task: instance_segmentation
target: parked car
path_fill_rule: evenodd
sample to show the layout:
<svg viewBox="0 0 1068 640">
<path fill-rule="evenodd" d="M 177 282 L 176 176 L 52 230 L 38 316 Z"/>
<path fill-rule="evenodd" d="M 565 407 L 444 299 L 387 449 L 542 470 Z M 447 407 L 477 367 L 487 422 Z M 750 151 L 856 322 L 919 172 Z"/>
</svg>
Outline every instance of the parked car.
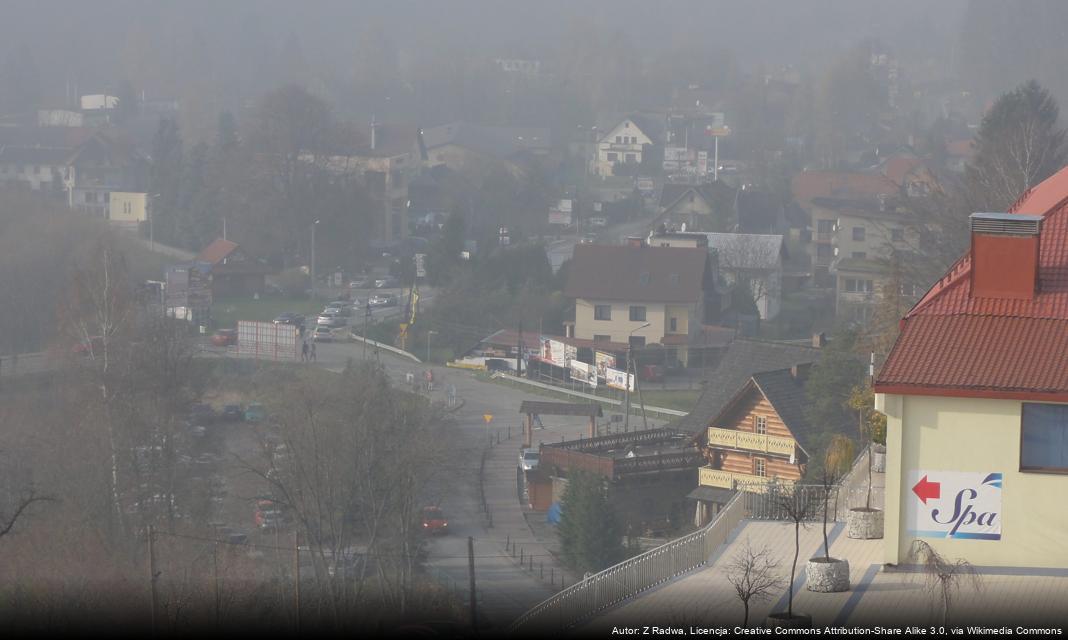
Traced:
<svg viewBox="0 0 1068 640">
<path fill-rule="evenodd" d="M 191 423 L 198 425 L 205 425 L 212 424 L 216 419 L 216 412 L 210 404 L 199 403 L 192 406 L 188 418 Z"/>
<path fill-rule="evenodd" d="M 447 533 L 448 521 L 442 509 L 436 506 L 428 506 L 423 509 L 422 525 L 423 529 L 429 533 L 434 534 L 442 534 Z"/>
<path fill-rule="evenodd" d="M 223 421 L 232 422 L 242 421 L 244 418 L 244 411 L 240 405 L 236 404 L 228 404 L 230 405 L 225 405 L 221 413 L 221 418 Z"/>
<path fill-rule="evenodd" d="M 331 342 L 335 340 L 334 330 L 329 326 L 320 324 L 316 328 L 312 335 L 312 339 L 317 342 Z"/>
<path fill-rule="evenodd" d="M 256 402 L 248 404 L 244 414 L 245 421 L 250 422 L 261 422 L 266 419 L 267 415 L 266 410 L 263 404 Z"/>
<path fill-rule="evenodd" d="M 211 342 L 214 346 L 221 347 L 229 346 L 237 344 L 238 333 L 236 329 L 220 329 L 211 337 Z"/>
<path fill-rule="evenodd" d="M 597 238 L 595 234 L 586 234 L 581 238 L 580 242 L 583 244 L 592 244 L 596 242 Z"/>
<path fill-rule="evenodd" d="M 638 369 L 638 376 L 640 381 L 647 382 L 663 382 L 664 378 L 664 366 L 648 364 L 646 365 L 641 365 Z"/>
<path fill-rule="evenodd" d="M 274 324 L 289 324 L 294 326 L 301 327 L 305 324 L 305 316 L 291 312 L 283 312 L 276 317 L 273 321 Z"/>
<path fill-rule="evenodd" d="M 399 282 L 396 278 L 390 277 L 376 279 L 374 283 L 375 288 L 395 288 L 399 286 Z"/>
<path fill-rule="evenodd" d="M 384 307 L 397 306 L 398 302 L 396 296 L 385 294 L 378 294 L 373 296 L 369 300 L 369 305 L 372 307 Z"/>
<path fill-rule="evenodd" d="M 346 302 L 341 304 L 333 303 L 326 306 L 321 313 L 323 315 L 336 315 L 347 318 L 352 316 L 352 307 L 351 303 Z"/>
<path fill-rule="evenodd" d="M 347 326 L 347 319 L 339 314 L 328 314 L 324 313 L 318 317 L 317 322 L 318 327 L 325 326 L 329 328 L 338 328 Z"/>
<path fill-rule="evenodd" d="M 537 468 L 540 461 L 540 454 L 538 450 L 530 448 L 531 449 L 523 449 L 519 455 L 519 464 L 523 471 L 531 471 Z"/>
<path fill-rule="evenodd" d="M 368 289 L 373 287 L 375 283 L 375 279 L 371 276 L 365 275 L 357 276 L 349 284 L 349 289 Z"/>
<path fill-rule="evenodd" d="M 87 357 L 96 353 L 102 352 L 104 339 L 102 336 L 91 336 L 88 340 L 84 340 L 74 345 L 71 350 L 72 354 Z"/>
</svg>

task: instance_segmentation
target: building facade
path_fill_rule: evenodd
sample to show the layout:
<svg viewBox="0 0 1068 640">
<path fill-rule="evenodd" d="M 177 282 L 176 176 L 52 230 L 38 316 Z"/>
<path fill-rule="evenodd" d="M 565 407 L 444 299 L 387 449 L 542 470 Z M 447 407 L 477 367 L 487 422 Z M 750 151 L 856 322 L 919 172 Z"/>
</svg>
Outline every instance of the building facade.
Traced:
<svg viewBox="0 0 1068 640">
<path fill-rule="evenodd" d="M 597 156 L 594 166 L 594 174 L 605 177 L 615 175 L 615 166 L 622 164 L 641 164 L 645 147 L 654 143 L 652 138 L 641 129 L 632 118 L 625 118 L 599 138 L 597 146 Z"/>
<path fill-rule="evenodd" d="M 1060 498 L 1068 488 L 1068 338 L 1068 292 L 1063 285 L 1068 268 L 1068 168 L 1028 191 L 1007 213 L 971 215 L 971 248 L 902 320 L 900 336 L 875 382 L 876 408 L 887 415 L 886 521 L 883 553 L 886 564 L 908 564 L 911 541 L 921 539 L 949 558 L 963 558 L 978 566 L 1012 567 L 1020 571 L 1068 566 L 1068 512 Z"/>
</svg>

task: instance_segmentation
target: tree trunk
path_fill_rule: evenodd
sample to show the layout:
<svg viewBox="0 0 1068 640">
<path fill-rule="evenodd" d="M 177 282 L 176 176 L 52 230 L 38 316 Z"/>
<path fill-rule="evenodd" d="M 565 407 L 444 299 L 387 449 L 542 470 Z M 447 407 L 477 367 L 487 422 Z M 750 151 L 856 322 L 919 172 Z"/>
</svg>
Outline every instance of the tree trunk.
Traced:
<svg viewBox="0 0 1068 640">
<path fill-rule="evenodd" d="M 828 561 L 830 560 L 828 536 L 827 532 L 828 516 L 828 509 L 830 490 L 830 486 L 825 486 L 823 522 L 823 531 L 822 529 L 824 543 L 825 557 Z"/>
<path fill-rule="evenodd" d="M 792 565 L 790 583 L 788 587 L 788 616 L 792 618 L 793 617 L 792 608 L 794 593 L 794 582 L 797 562 L 799 555 L 799 540 L 800 520 L 795 521 L 795 553 Z"/>
<path fill-rule="evenodd" d="M 743 627 L 748 627 L 749 609 L 749 604 L 748 600 L 743 600 L 744 612 Z"/>
<path fill-rule="evenodd" d="M 871 510 L 872 476 L 872 443 L 870 439 L 867 445 L 867 456 L 868 478 L 866 498 L 866 509 Z"/>
</svg>

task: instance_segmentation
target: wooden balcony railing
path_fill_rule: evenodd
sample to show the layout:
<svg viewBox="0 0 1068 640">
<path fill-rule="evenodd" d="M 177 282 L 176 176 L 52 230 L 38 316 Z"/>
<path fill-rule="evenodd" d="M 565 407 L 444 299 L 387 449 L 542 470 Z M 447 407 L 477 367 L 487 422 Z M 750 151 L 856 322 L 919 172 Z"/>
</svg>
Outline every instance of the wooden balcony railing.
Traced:
<svg viewBox="0 0 1068 640">
<path fill-rule="evenodd" d="M 751 474 L 735 473 L 705 466 L 699 469 L 699 485 L 728 489 L 736 489 L 754 492 L 762 492 L 764 487 L 774 479 L 772 477 L 758 476 Z M 794 484 L 794 481 L 778 478 L 780 483 L 787 486 Z"/>
<path fill-rule="evenodd" d="M 707 431 L 708 446 L 719 447 L 788 456 L 794 455 L 796 443 L 790 438 L 756 433 L 732 429 L 709 427 Z"/>
</svg>

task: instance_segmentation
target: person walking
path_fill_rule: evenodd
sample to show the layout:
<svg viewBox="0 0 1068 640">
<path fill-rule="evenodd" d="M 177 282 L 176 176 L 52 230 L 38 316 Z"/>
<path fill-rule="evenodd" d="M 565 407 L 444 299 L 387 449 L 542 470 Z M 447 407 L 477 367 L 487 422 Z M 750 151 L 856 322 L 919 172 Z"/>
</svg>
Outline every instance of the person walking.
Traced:
<svg viewBox="0 0 1068 640">
<path fill-rule="evenodd" d="M 316 353 L 316 344 L 314 341 L 311 343 L 310 350 L 310 359 L 313 363 L 317 360 Z"/>
<path fill-rule="evenodd" d="M 302 344 L 302 348 L 301 357 L 302 362 L 306 362 L 308 360 L 309 350 L 309 345 L 305 340 Z"/>
</svg>

